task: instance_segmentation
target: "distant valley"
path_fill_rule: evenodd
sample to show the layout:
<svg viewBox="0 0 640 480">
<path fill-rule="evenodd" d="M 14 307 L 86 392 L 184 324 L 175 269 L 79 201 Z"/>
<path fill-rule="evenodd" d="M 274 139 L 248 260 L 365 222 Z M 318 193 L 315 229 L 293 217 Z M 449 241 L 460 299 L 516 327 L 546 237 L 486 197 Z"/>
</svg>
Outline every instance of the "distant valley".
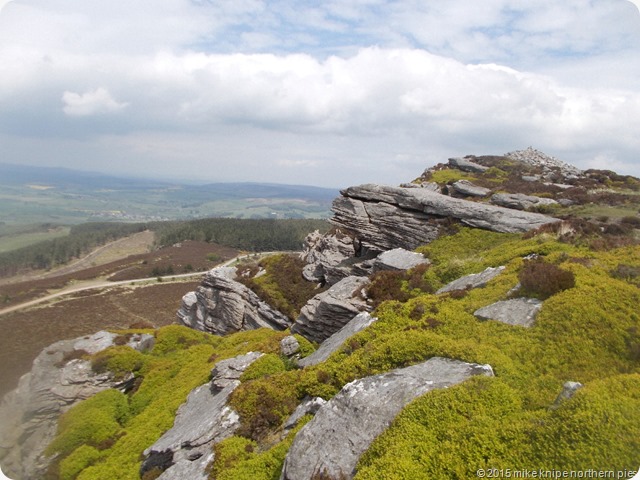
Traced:
<svg viewBox="0 0 640 480">
<path fill-rule="evenodd" d="M 307 186 L 253 183 L 218 183 L 198 185 L 132 178 L 123 178 L 66 169 L 0 164 L 0 233 L 10 233 L 21 225 L 49 223 L 57 225 L 70 225 L 93 221 L 140 222 L 189 219 L 207 217 L 246 218 L 329 218 L 331 201 L 338 193 L 336 189 Z"/>
</svg>

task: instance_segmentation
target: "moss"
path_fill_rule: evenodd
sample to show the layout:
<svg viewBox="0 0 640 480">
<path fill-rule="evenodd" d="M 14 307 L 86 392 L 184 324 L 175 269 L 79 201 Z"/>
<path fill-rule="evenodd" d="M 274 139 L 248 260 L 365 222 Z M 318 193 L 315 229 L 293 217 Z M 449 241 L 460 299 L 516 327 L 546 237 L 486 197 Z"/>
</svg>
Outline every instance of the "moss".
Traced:
<svg viewBox="0 0 640 480">
<path fill-rule="evenodd" d="M 314 352 L 316 348 L 309 340 L 302 336 L 298 334 L 294 334 L 294 336 L 298 342 L 300 347 L 300 357 L 303 358 L 308 356 Z"/>
<path fill-rule="evenodd" d="M 286 368 L 284 361 L 277 355 L 272 353 L 264 355 L 252 363 L 243 373 L 240 378 L 240 381 L 243 382 L 263 377 L 284 371 Z"/>
<path fill-rule="evenodd" d="M 257 443 L 241 437 L 232 437 L 221 442 L 215 446 L 215 461 L 209 478 L 219 480 L 279 480 L 286 454 L 296 434 L 312 417 L 308 415 L 303 417 L 293 431 L 289 433 L 285 439 L 267 450 L 259 451 Z"/>
<path fill-rule="evenodd" d="M 102 458 L 104 454 L 94 447 L 87 445 L 82 445 L 61 461 L 59 465 L 59 476 L 60 480 L 74 480 L 80 472 Z"/>
<path fill-rule="evenodd" d="M 47 448 L 47 455 L 57 454 L 66 455 L 82 445 L 96 445 L 118 434 L 129 415 L 129 408 L 126 396 L 117 390 L 106 390 L 79 404 L 60 418 L 57 437 Z"/>
</svg>

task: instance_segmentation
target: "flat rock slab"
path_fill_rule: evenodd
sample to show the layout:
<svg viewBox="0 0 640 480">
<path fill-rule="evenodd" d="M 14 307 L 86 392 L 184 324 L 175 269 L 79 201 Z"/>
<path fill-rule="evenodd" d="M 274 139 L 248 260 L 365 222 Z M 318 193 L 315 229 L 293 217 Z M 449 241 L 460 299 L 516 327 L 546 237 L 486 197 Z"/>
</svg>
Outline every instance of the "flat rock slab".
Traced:
<svg viewBox="0 0 640 480">
<path fill-rule="evenodd" d="M 470 288 L 480 288 L 485 286 L 491 280 L 499 275 L 505 269 L 504 265 L 499 267 L 490 267 L 477 274 L 473 274 L 462 277 L 453 281 L 436 291 L 436 294 L 446 293 L 457 290 L 462 290 Z"/>
<path fill-rule="evenodd" d="M 460 180 L 453 183 L 452 187 L 454 191 L 462 195 L 478 197 L 483 197 L 487 195 L 491 192 L 491 189 L 481 187 L 470 182 L 465 180 Z"/>
<path fill-rule="evenodd" d="M 315 365 L 324 361 L 334 352 L 339 349 L 342 344 L 350 337 L 367 327 L 378 319 L 366 312 L 362 312 L 356 316 L 337 332 L 323 342 L 317 350 L 310 355 L 298 361 L 298 366 L 305 367 Z"/>
<path fill-rule="evenodd" d="M 401 248 L 397 248 L 383 252 L 373 260 L 373 272 L 384 270 L 401 271 L 413 268 L 419 265 L 430 264 L 431 262 L 421 254 Z"/>
<path fill-rule="evenodd" d="M 500 301 L 485 307 L 483 307 L 474 312 L 474 316 L 482 320 L 494 320 L 511 325 L 517 325 L 525 327 L 531 327 L 534 323 L 537 316 L 542 306 L 543 302 L 537 299 L 523 297 L 504 301 Z"/>
<path fill-rule="evenodd" d="M 318 410 L 313 420 L 303 427 L 295 438 L 285 460 L 281 480 L 310 480 L 314 478 L 336 478 L 349 479 L 353 477 L 358 460 L 374 439 L 386 429 L 404 406 L 414 399 L 430 391 L 455 385 L 475 375 L 493 376 L 491 366 L 465 363 L 460 361 L 435 357 L 421 364 L 358 380 L 345 385 L 338 394 Z"/>
<path fill-rule="evenodd" d="M 482 173 L 488 170 L 490 168 L 485 166 L 475 163 L 464 158 L 449 158 L 448 162 L 450 166 L 459 170 L 475 173 Z"/>
</svg>

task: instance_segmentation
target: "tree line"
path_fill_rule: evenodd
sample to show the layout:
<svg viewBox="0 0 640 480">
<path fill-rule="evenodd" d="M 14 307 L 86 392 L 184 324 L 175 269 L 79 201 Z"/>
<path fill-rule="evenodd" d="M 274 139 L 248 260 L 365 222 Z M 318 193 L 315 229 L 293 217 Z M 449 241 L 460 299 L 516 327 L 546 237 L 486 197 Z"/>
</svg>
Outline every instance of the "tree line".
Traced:
<svg viewBox="0 0 640 480">
<path fill-rule="evenodd" d="M 244 219 L 222 218 L 209 218 L 186 221 L 160 222 L 149 227 L 156 233 L 155 241 L 158 247 L 171 245 L 186 240 L 200 241 L 218 244 L 248 251 L 300 250 L 306 235 L 314 230 L 327 231 L 329 227 L 327 220 L 311 219 Z"/>
<path fill-rule="evenodd" d="M 316 229 L 327 231 L 328 224 L 325 220 L 307 219 L 247 219 L 210 218 L 188 221 L 176 221 L 141 223 L 124 223 L 98 222 L 81 224 L 72 227 L 68 236 L 44 241 L 18 249 L 0 254 L 0 276 L 10 276 L 27 269 L 48 269 L 65 264 L 71 260 L 83 256 L 95 248 L 108 242 L 146 230 L 154 230 L 156 247 L 169 246 L 187 240 L 201 241 L 218 244 L 248 251 L 299 250 L 306 235 Z"/>
</svg>

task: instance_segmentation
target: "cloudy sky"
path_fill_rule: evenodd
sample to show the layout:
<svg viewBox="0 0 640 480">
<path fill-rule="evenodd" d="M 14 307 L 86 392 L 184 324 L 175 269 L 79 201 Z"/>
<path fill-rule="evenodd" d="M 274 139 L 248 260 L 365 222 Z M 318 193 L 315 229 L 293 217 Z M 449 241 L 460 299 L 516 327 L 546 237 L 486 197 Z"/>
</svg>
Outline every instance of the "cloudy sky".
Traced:
<svg viewBox="0 0 640 480">
<path fill-rule="evenodd" d="M 531 146 L 583 168 L 608 168 L 640 177 L 640 11 L 628 0 L 292 0 L 81 0 L 13 0 L 0 11 L 0 162 L 75 168 L 112 173 L 213 181 L 262 181 L 339 187 L 367 182 L 397 183 L 413 179 L 429 166 L 455 156 L 505 153 Z"/>
</svg>

